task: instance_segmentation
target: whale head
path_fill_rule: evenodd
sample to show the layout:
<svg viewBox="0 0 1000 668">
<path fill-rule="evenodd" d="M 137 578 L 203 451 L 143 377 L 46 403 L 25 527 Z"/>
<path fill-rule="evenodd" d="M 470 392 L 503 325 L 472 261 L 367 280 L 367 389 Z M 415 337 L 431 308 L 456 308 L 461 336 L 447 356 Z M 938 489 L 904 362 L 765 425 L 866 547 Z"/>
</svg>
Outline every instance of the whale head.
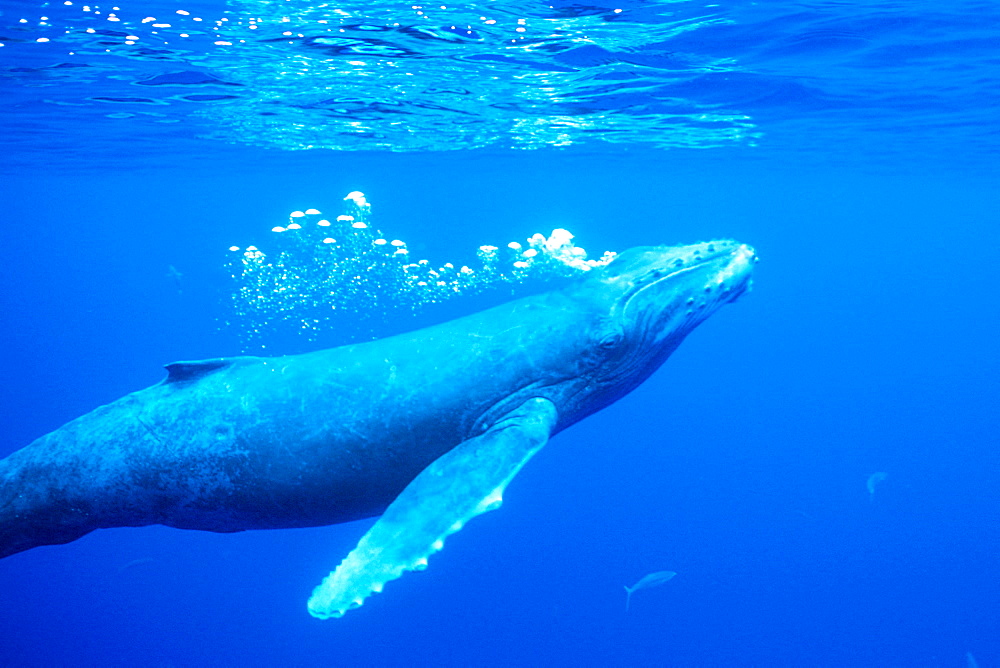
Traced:
<svg viewBox="0 0 1000 668">
<path fill-rule="evenodd" d="M 604 284 L 605 298 L 611 298 L 610 318 L 621 330 L 626 350 L 633 347 L 632 354 L 653 355 L 671 352 L 684 336 L 724 305 L 735 300 L 750 289 L 752 269 L 757 259 L 752 247 L 729 240 L 720 240 L 684 246 L 668 247 L 637 247 L 622 253 L 595 278 Z"/>
<path fill-rule="evenodd" d="M 587 330 L 586 372 L 588 390 L 578 395 L 575 413 L 582 416 L 613 402 L 636 387 L 663 363 L 693 329 L 724 305 L 735 300 L 750 289 L 753 266 L 757 259 L 753 248 L 732 240 L 717 240 L 685 246 L 636 247 L 623 252 L 607 265 L 593 270 L 564 293 L 578 310 L 577 328 Z"/>
</svg>

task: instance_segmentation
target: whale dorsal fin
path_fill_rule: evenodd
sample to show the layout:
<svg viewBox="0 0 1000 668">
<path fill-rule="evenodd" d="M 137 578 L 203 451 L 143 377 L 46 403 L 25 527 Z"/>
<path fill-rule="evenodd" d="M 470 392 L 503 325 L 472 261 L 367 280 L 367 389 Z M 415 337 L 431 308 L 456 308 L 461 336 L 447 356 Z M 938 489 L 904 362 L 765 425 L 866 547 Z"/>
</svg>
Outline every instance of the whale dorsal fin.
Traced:
<svg viewBox="0 0 1000 668">
<path fill-rule="evenodd" d="M 246 357 L 237 357 L 233 358 L 218 358 L 205 360 L 176 362 L 165 365 L 168 375 L 164 382 L 168 384 L 196 380 L 216 371 L 230 366 L 239 361 L 247 359 Z"/>
<path fill-rule="evenodd" d="M 547 399 L 533 398 L 506 414 L 481 435 L 463 442 L 433 462 L 408 485 L 338 567 L 314 591 L 308 603 L 310 613 L 318 618 L 340 617 L 348 610 L 359 606 L 369 594 L 382 591 L 385 583 L 401 576 L 405 570 L 425 570 L 430 555 L 442 549 L 445 538 L 461 529 L 472 517 L 500 507 L 504 488 L 529 459 L 546 443 L 557 420 L 556 407 Z"/>
</svg>

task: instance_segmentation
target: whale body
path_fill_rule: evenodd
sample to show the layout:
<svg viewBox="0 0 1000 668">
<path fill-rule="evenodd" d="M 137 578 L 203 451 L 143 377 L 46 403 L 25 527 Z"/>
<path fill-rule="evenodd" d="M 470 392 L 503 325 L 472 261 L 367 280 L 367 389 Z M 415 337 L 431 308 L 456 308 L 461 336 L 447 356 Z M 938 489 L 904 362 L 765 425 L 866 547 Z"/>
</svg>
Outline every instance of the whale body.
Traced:
<svg viewBox="0 0 1000 668">
<path fill-rule="evenodd" d="M 507 483 L 553 435 L 625 395 L 650 375 L 700 322 L 748 290 L 756 255 L 749 246 L 725 239 L 687 246 L 634 248 L 560 288 L 428 328 L 371 342 L 285 357 L 236 357 L 169 364 L 166 380 L 82 416 L 0 461 L 0 558 L 39 546 L 70 542 L 96 529 L 157 524 L 219 532 L 328 525 L 382 515 L 352 553 L 321 583 L 309 601 L 309 612 L 320 618 L 340 616 L 407 570 L 421 570 L 447 537 L 476 515 L 499 506 Z"/>
</svg>

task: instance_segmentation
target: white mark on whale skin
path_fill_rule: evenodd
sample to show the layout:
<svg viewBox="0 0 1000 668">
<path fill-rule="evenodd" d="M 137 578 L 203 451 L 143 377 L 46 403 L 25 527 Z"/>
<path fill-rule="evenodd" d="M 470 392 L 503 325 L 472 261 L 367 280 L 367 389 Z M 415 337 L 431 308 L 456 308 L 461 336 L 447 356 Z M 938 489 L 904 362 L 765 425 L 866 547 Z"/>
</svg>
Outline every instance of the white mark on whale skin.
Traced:
<svg viewBox="0 0 1000 668">
<path fill-rule="evenodd" d="M 867 479 L 866 485 L 869 495 L 870 501 L 873 501 L 875 491 L 878 484 L 887 479 L 887 473 L 883 472 L 876 472 L 869 475 Z"/>
<path fill-rule="evenodd" d="M 664 584 L 672 579 L 677 573 L 673 571 L 659 571 L 650 573 L 642 578 L 634 585 L 631 588 L 627 586 L 624 587 L 627 593 L 626 606 L 626 613 L 629 609 L 631 594 L 638 590 L 650 588 Z"/>
<path fill-rule="evenodd" d="M 143 558 L 135 559 L 123 565 L 118 568 L 118 572 L 121 573 L 139 566 L 152 563 L 156 560 L 150 557 Z"/>
</svg>

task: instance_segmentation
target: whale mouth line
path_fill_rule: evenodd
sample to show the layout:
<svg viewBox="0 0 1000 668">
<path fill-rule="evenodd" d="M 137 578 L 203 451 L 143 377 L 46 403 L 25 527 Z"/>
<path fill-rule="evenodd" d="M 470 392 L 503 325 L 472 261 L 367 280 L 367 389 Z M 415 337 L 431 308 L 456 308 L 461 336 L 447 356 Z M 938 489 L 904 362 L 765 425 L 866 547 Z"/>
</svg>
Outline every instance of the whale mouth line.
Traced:
<svg viewBox="0 0 1000 668">
<path fill-rule="evenodd" d="M 634 299 L 643 292 L 663 282 L 673 278 L 698 269 L 725 256 L 725 254 L 720 254 L 685 267 L 681 268 L 659 277 L 652 281 L 642 285 L 629 294 L 622 308 L 623 312 L 627 310 L 633 299 Z M 728 254 L 735 256 L 739 251 L 739 249 Z M 650 273 L 655 272 L 660 270 L 653 269 Z"/>
</svg>

